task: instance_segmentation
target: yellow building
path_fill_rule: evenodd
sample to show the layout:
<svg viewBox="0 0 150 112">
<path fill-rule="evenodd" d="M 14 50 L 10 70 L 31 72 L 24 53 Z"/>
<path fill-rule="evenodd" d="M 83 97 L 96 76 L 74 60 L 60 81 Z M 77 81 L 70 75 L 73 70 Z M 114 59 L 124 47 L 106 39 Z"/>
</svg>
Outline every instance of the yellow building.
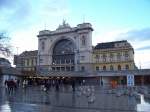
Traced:
<svg viewBox="0 0 150 112">
<path fill-rule="evenodd" d="M 100 43 L 95 46 L 93 50 L 93 70 L 96 71 L 110 71 L 127 70 L 133 70 L 137 67 L 135 67 L 134 58 L 134 50 L 130 43 L 125 40 L 121 41 L 116 41 L 112 42 Z"/>
<path fill-rule="evenodd" d="M 16 66 L 16 68 L 24 74 L 27 75 L 35 75 L 36 73 L 37 59 L 37 52 L 39 51 L 36 50 L 34 51 L 25 51 L 19 55 L 15 55 L 14 58 L 14 63 Z"/>
</svg>

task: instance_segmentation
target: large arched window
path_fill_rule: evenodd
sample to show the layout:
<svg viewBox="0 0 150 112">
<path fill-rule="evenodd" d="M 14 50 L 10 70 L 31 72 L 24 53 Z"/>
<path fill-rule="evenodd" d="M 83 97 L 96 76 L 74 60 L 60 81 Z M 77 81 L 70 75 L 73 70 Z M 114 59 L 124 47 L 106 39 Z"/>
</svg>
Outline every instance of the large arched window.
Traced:
<svg viewBox="0 0 150 112">
<path fill-rule="evenodd" d="M 53 51 L 52 60 L 52 65 L 56 65 L 54 66 L 58 65 L 59 65 L 60 68 L 58 68 L 58 66 L 57 67 L 55 70 L 64 71 L 69 71 L 74 70 L 74 55 L 75 57 L 74 53 L 74 49 L 75 47 L 73 43 L 73 42 L 67 39 L 63 39 L 59 41 L 55 44 Z"/>
</svg>

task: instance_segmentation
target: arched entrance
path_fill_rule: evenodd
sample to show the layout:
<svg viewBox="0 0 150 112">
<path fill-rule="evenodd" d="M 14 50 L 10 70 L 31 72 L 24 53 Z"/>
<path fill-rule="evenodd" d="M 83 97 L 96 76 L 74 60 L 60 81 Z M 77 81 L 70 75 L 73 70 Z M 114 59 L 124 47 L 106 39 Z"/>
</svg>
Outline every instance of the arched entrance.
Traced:
<svg viewBox="0 0 150 112">
<path fill-rule="evenodd" d="M 74 68 L 75 55 L 74 51 L 75 47 L 74 43 L 70 40 L 66 39 L 61 39 L 63 40 L 59 40 L 55 45 L 53 49 L 52 58 L 52 70 L 55 71 L 74 71 L 74 70 L 75 66 Z"/>
</svg>

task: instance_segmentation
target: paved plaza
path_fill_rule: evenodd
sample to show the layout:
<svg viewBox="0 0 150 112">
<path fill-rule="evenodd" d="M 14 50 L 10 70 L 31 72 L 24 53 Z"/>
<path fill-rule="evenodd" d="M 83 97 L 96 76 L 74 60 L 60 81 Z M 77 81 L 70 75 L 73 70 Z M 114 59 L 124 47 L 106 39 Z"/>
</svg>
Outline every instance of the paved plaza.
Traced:
<svg viewBox="0 0 150 112">
<path fill-rule="evenodd" d="M 112 94 L 108 93 L 108 90 L 102 87 L 93 87 L 95 88 L 93 94 L 94 94 L 92 98 L 91 103 L 89 97 L 85 92 L 85 95 L 80 92 L 77 90 L 73 92 L 71 87 L 69 86 L 65 87 L 61 87 L 60 91 L 56 91 L 55 88 L 50 88 L 50 90 L 46 92 L 42 90 L 40 86 L 30 86 L 26 88 L 21 88 L 21 87 L 14 91 L 10 93 L 3 87 L 0 88 L 0 112 L 137 112 L 138 106 L 137 108 L 137 103 L 139 106 L 140 102 L 141 101 L 138 101 L 133 97 L 125 95 L 121 96 L 116 96 L 116 94 Z M 142 110 L 139 112 L 147 112 Z"/>
</svg>

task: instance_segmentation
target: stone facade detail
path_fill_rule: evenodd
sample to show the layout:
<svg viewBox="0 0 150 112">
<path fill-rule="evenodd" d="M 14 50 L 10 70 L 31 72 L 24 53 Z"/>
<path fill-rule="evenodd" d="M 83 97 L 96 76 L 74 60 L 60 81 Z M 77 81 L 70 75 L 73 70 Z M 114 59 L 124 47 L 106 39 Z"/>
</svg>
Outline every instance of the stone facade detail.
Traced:
<svg viewBox="0 0 150 112">
<path fill-rule="evenodd" d="M 92 33 L 93 29 L 90 23 L 87 23 L 79 24 L 75 27 L 72 27 L 64 21 L 62 25 L 58 25 L 60 26 L 54 31 L 44 30 L 39 32 L 38 37 L 38 67 L 41 69 L 59 71 L 85 71 L 83 70 L 89 71 L 91 67 L 92 59 Z M 63 56 L 64 53 L 64 58 Z"/>
</svg>

